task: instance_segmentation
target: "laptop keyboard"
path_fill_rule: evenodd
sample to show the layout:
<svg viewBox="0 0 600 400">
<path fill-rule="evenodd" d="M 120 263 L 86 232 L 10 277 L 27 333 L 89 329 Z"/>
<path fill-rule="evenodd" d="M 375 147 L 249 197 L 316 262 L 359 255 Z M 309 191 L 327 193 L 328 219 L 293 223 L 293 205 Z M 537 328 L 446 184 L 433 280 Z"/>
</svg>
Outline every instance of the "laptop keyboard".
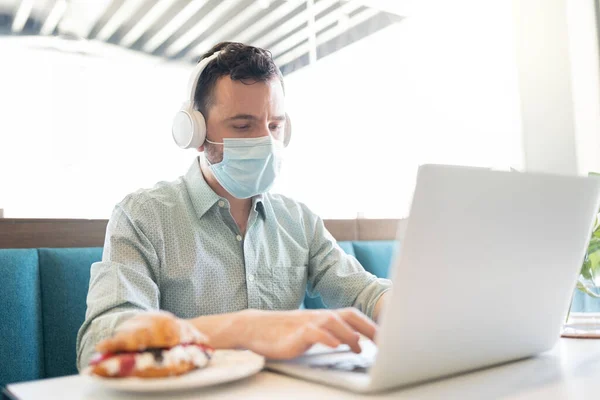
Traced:
<svg viewBox="0 0 600 400">
<path fill-rule="evenodd" d="M 314 361 L 309 364 L 310 368 L 320 369 L 335 370 L 340 371 L 362 373 L 368 373 L 370 367 L 372 366 L 373 360 L 370 358 L 363 357 L 359 355 L 354 356 L 346 358 L 339 360 L 334 361 L 328 360 Z"/>
</svg>

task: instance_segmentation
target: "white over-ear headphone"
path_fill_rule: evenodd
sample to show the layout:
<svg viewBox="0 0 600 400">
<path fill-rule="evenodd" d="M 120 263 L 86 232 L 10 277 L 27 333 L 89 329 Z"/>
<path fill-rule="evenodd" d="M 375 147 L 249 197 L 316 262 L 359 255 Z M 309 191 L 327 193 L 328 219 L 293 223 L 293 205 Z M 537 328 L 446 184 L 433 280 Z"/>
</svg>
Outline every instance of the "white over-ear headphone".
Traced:
<svg viewBox="0 0 600 400">
<path fill-rule="evenodd" d="M 172 126 L 172 135 L 174 140 L 179 147 L 184 149 L 193 148 L 198 148 L 203 145 L 206 138 L 206 122 L 202 113 L 194 108 L 194 98 L 196 90 L 201 74 L 208 64 L 219 56 L 220 51 L 218 51 L 200 61 L 194 69 L 188 83 L 189 96 L 175 116 Z M 291 120 L 286 113 L 286 122 L 284 130 L 284 147 L 288 145 L 291 138 Z"/>
</svg>

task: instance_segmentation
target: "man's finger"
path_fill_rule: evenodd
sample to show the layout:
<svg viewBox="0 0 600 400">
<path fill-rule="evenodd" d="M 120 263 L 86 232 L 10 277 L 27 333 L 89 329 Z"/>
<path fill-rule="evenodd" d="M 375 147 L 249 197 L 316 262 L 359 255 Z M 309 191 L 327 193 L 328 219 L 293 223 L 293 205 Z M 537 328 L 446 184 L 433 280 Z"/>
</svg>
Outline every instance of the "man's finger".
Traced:
<svg viewBox="0 0 600 400">
<path fill-rule="evenodd" d="M 359 334 L 336 313 L 332 312 L 328 312 L 322 325 L 326 329 L 339 340 L 343 343 L 347 344 L 356 353 L 360 353 L 361 349 L 358 343 L 359 339 Z"/>
<path fill-rule="evenodd" d="M 305 331 L 305 335 L 304 339 L 312 345 L 313 344 L 320 343 L 332 348 L 338 347 L 342 343 L 337 338 L 326 330 L 311 324 Z"/>
<path fill-rule="evenodd" d="M 377 325 L 366 316 L 357 310 L 353 308 L 347 308 L 345 309 L 337 310 L 338 315 L 349 325 L 355 330 L 359 332 L 373 341 L 377 332 Z"/>
</svg>

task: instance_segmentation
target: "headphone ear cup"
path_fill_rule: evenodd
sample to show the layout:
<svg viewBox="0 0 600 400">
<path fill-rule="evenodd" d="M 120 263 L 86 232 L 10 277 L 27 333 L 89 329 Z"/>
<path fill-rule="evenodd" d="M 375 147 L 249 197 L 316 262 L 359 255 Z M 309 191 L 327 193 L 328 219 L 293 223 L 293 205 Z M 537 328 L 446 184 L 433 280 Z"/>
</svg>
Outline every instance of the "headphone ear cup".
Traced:
<svg viewBox="0 0 600 400">
<path fill-rule="evenodd" d="M 176 114 L 173 120 L 172 127 L 172 135 L 173 139 L 178 146 L 183 149 L 186 149 L 190 147 L 193 140 L 194 134 L 194 119 L 187 108 L 181 108 Z"/>
<path fill-rule="evenodd" d="M 204 144 L 206 137 L 206 123 L 205 119 L 203 115 L 200 111 L 195 110 L 191 110 L 190 114 L 192 118 L 194 127 L 194 136 L 190 145 L 190 148 L 198 148 Z"/>
<path fill-rule="evenodd" d="M 203 115 L 198 111 L 187 108 L 182 108 L 176 115 L 173 121 L 172 130 L 172 135 L 174 140 L 179 147 L 184 149 L 193 148 L 199 148 L 204 142 L 206 134 L 206 124 Z"/>
<path fill-rule="evenodd" d="M 286 121 L 284 129 L 284 147 L 288 146 L 291 139 L 292 131 L 292 125 L 291 120 L 288 114 L 286 112 Z"/>
</svg>

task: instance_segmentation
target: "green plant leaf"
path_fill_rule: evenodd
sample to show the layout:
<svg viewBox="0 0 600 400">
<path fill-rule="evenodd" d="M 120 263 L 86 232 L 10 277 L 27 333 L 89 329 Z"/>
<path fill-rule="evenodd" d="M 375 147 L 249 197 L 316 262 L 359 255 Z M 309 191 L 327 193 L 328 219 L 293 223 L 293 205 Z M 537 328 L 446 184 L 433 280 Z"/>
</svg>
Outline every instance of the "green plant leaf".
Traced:
<svg viewBox="0 0 600 400">
<path fill-rule="evenodd" d="M 590 240 L 580 273 L 580 277 L 577 283 L 577 289 L 590 296 L 596 298 L 600 298 L 600 288 L 596 284 L 600 279 L 600 209 L 598 214 L 596 216 L 594 222 L 592 234 Z M 588 176 L 600 177 L 600 173 L 594 172 L 589 172 Z"/>
<path fill-rule="evenodd" d="M 588 255 L 600 250 L 600 238 L 592 237 L 591 236 L 588 246 L 587 253 Z"/>
<path fill-rule="evenodd" d="M 592 238 L 599 238 L 600 240 L 600 229 L 598 215 L 597 215 L 594 222 L 594 226 L 592 234 Z"/>
<path fill-rule="evenodd" d="M 590 262 L 590 266 L 589 267 L 593 278 L 598 277 L 600 272 L 600 251 L 596 251 L 591 254 L 587 255 Z"/>
<path fill-rule="evenodd" d="M 600 294 L 598 294 L 594 292 L 582 283 L 579 280 L 577 283 L 577 289 L 578 289 L 588 295 L 595 298 L 600 298 Z"/>
<path fill-rule="evenodd" d="M 592 273 L 591 264 L 590 260 L 586 258 L 584 262 L 580 273 L 583 278 L 587 280 L 592 280 Z"/>
</svg>

